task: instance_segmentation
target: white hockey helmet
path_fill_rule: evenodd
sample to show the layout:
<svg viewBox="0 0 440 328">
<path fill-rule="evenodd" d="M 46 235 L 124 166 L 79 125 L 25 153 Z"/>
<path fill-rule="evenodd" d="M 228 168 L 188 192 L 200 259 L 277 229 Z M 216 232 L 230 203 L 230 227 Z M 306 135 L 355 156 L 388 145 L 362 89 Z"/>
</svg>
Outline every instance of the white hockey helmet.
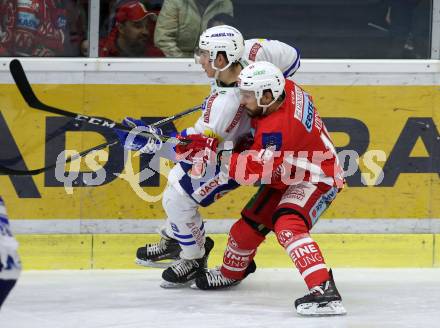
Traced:
<svg viewBox="0 0 440 328">
<path fill-rule="evenodd" d="M 263 108 L 265 113 L 266 108 L 272 105 L 284 92 L 285 80 L 283 74 L 278 67 L 269 62 L 262 61 L 256 62 L 244 68 L 239 75 L 238 80 L 238 87 L 244 91 L 254 91 L 258 106 Z M 265 90 L 271 90 L 274 99 L 269 104 L 265 105 L 261 104 L 261 99 Z"/>
<path fill-rule="evenodd" d="M 242 34 L 234 27 L 226 25 L 220 25 L 208 29 L 201 34 L 199 41 L 199 49 L 204 50 L 209 52 L 209 56 L 212 66 L 215 70 L 222 71 L 226 70 L 233 63 L 239 61 L 243 54 L 244 48 L 244 40 Z M 215 67 L 214 60 L 216 59 L 218 52 L 225 52 L 229 63 L 222 69 Z"/>
</svg>

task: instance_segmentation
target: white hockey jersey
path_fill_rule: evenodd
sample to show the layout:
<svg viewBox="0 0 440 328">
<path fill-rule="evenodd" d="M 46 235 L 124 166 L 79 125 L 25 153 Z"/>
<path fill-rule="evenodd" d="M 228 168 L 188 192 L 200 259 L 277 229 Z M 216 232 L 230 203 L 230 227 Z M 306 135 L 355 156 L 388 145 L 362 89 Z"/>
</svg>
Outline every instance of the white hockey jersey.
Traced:
<svg viewBox="0 0 440 328">
<path fill-rule="evenodd" d="M 202 107 L 203 109 L 202 115 L 193 126 L 181 132 L 183 136 L 191 134 L 196 134 L 200 133 L 212 137 L 217 137 L 219 141 L 218 150 L 227 149 L 231 149 L 238 139 L 240 137 L 250 132 L 250 117 L 248 116 L 244 107 L 240 106 L 240 99 L 238 87 L 221 87 L 213 83 L 210 95 L 206 99 Z M 279 41 L 260 39 L 252 39 L 245 41 L 244 61 L 269 61 L 281 69 L 286 77 L 293 75 L 300 65 L 300 58 L 299 53 L 295 48 Z M 207 206 L 218 198 L 214 193 L 224 193 L 238 186 L 235 181 L 231 180 L 231 182 L 217 188 L 211 188 L 211 194 L 203 199 L 196 198 L 193 193 L 203 187 L 196 188 L 194 179 L 188 178 L 188 172 L 191 165 L 180 161 L 171 171 L 168 177 L 168 182 L 174 186 L 179 192 L 188 194 L 196 201 L 203 206 Z M 205 184 L 209 184 L 217 181 L 217 176 L 213 176 L 212 179 L 208 179 Z M 219 171 L 214 174 L 218 175 Z"/>
<path fill-rule="evenodd" d="M 231 149 L 241 135 L 247 134 L 250 130 L 250 118 L 247 114 L 245 108 L 240 105 L 239 89 L 236 87 L 216 87 L 206 99 L 202 107 L 202 114 L 193 126 L 186 129 L 181 132 L 182 136 L 201 133 L 207 136 L 219 138 L 218 150 L 227 149 Z M 179 192 L 191 195 L 197 187 L 188 177 L 188 172 L 191 164 L 183 162 L 178 162 L 171 170 L 168 176 L 168 182 L 174 186 Z M 212 168 L 207 170 L 212 172 Z"/>
<path fill-rule="evenodd" d="M 293 75 L 300 66 L 300 54 L 297 49 L 287 44 L 277 40 L 261 39 L 250 39 L 245 41 L 245 47 L 243 57 L 243 59 L 253 62 L 258 61 L 267 61 L 279 67 L 285 77 L 289 77 Z"/>
<path fill-rule="evenodd" d="M 201 133 L 210 136 L 215 136 L 219 138 L 220 144 L 219 149 L 222 149 L 223 143 L 226 140 L 235 142 L 238 137 L 248 132 L 250 125 L 250 120 L 244 111 L 239 104 L 239 89 L 234 87 L 224 88 L 217 86 L 214 81 L 211 87 L 211 94 L 205 101 L 203 108 L 203 114 L 193 127 L 186 129 L 186 134 L 194 134 Z M 283 73 L 286 78 L 294 74 L 300 66 L 300 55 L 297 49 L 285 43 L 276 40 L 262 39 L 250 39 L 245 41 L 245 47 L 243 57 L 246 61 L 267 61 L 272 63 L 278 67 Z"/>
<path fill-rule="evenodd" d="M 210 137 L 216 137 L 219 141 L 218 149 L 223 149 L 226 141 L 232 141 L 234 144 L 238 137 L 250 131 L 250 119 L 244 108 L 240 106 L 239 89 L 235 87 L 216 87 L 210 95 L 205 100 L 202 106 L 202 114 L 196 122 L 194 126 L 182 131 L 184 135 L 195 134 L 203 134 Z"/>
</svg>

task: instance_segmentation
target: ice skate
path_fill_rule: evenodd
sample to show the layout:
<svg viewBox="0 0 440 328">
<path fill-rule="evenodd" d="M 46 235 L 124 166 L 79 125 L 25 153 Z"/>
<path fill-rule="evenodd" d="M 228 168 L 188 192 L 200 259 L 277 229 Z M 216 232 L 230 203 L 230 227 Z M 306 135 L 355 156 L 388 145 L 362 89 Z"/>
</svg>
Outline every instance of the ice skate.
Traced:
<svg viewBox="0 0 440 328">
<path fill-rule="evenodd" d="M 189 260 L 185 259 L 180 259 L 163 271 L 162 275 L 163 281 L 160 286 L 163 288 L 180 288 L 184 287 L 189 286 L 193 283 L 195 278 L 204 274 L 206 270 L 207 266 L 207 261 L 209 254 L 212 249 L 214 245 L 214 241 L 210 238 L 206 236 L 205 247 L 205 254 L 202 258 Z"/>
<path fill-rule="evenodd" d="M 345 315 L 346 311 L 342 303 L 342 299 L 336 287 L 331 270 L 329 269 L 330 279 L 317 286 L 311 288 L 308 294 L 303 297 L 296 300 L 295 303 L 295 307 L 298 314 L 304 316 L 322 316 Z"/>
<path fill-rule="evenodd" d="M 160 241 L 156 243 L 146 244 L 145 247 L 140 247 L 137 251 L 135 263 L 139 265 L 148 267 L 167 268 L 181 258 L 179 256 L 181 249 L 177 241 L 171 238 L 161 237 Z"/>
<path fill-rule="evenodd" d="M 225 277 L 221 272 L 220 267 L 216 267 L 218 268 L 211 269 L 205 272 L 205 274 L 195 279 L 194 285 L 193 283 L 190 288 L 197 288 L 203 290 L 210 290 L 230 288 L 231 287 L 239 284 L 243 280 L 237 280 Z M 245 274 L 245 278 L 249 274 L 255 272 L 256 268 L 256 264 L 253 260 L 247 268 Z"/>
</svg>

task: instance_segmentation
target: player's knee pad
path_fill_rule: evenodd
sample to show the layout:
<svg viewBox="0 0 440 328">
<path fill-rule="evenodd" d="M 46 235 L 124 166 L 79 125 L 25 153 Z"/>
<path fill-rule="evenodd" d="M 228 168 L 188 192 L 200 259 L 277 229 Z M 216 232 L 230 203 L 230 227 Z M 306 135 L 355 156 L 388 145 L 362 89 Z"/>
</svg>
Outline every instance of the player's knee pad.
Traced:
<svg viewBox="0 0 440 328">
<path fill-rule="evenodd" d="M 281 226 L 279 225 L 285 226 L 289 226 L 295 234 L 308 233 L 310 229 L 308 225 L 307 220 L 298 212 L 292 209 L 288 208 L 280 208 L 273 214 L 272 219 L 273 224 L 274 228 L 274 231 L 276 231 L 276 225 Z"/>
<path fill-rule="evenodd" d="M 302 236 L 309 237 L 308 230 L 303 220 L 300 218 L 298 214 L 292 213 L 284 213 L 283 215 L 279 216 L 274 225 L 274 231 L 281 246 L 286 248 L 290 242 L 294 239 L 298 239 Z"/>
<path fill-rule="evenodd" d="M 168 185 L 164 193 L 162 203 L 164 209 L 167 215 L 169 224 L 173 227 L 173 224 L 178 226 L 187 224 L 196 223 L 200 223 L 201 219 L 198 210 L 198 205 L 187 195 L 183 195 L 178 192 L 173 186 Z M 173 229 L 174 232 L 180 229 Z M 167 234 L 169 231 L 167 229 Z"/>
<path fill-rule="evenodd" d="M 277 239 L 280 244 L 284 248 L 304 279 L 309 288 L 318 285 L 328 279 L 328 274 L 324 259 L 318 245 L 311 237 L 303 220 L 295 214 L 281 216 L 276 222 L 274 229 Z"/>
<path fill-rule="evenodd" d="M 171 185 L 169 183 L 166 188 L 163 195 L 162 204 L 168 218 L 175 220 L 191 220 L 196 214 L 198 210 L 198 206 L 195 201 L 186 194 L 181 193 Z"/>
<path fill-rule="evenodd" d="M 235 246 L 241 249 L 253 249 L 258 247 L 265 238 L 265 234 L 261 233 L 250 224 L 249 225 L 249 221 L 242 218 L 234 223 L 231 228 L 229 233 L 229 237 Z"/>
<path fill-rule="evenodd" d="M 253 258 L 255 257 L 258 246 L 264 241 L 265 235 L 259 232 L 250 225 L 243 219 L 240 219 L 232 225 L 229 235 L 227 247 L 225 251 L 221 271 L 223 275 L 229 278 L 239 280 L 244 279 L 247 274 L 249 265 L 253 262 Z"/>
</svg>

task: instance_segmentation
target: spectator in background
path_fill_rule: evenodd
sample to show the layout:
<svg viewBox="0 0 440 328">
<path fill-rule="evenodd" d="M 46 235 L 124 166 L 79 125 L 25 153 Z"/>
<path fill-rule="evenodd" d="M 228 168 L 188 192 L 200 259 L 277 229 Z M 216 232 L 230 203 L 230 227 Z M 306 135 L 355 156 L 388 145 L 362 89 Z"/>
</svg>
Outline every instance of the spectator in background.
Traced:
<svg viewBox="0 0 440 328">
<path fill-rule="evenodd" d="M 66 33 L 66 10 L 62 1 L 52 0 L 31 0 L 27 1 L 5 0 L 1 0 L 0 11 L 0 56 L 60 56 L 64 55 L 64 45 Z"/>
<path fill-rule="evenodd" d="M 113 28 L 116 22 L 115 18 L 117 9 L 122 6 L 128 3 L 133 2 L 133 0 L 105 0 L 101 1 L 100 10 L 100 21 L 102 22 L 100 25 L 100 38 L 108 36 Z M 145 1 L 141 1 L 142 4 L 148 9 L 146 5 Z"/>
<path fill-rule="evenodd" d="M 388 8 L 385 20 L 388 25 L 391 39 L 390 50 L 390 58 L 414 58 L 414 39 L 413 41 L 414 18 L 415 8 L 422 2 L 419 0 L 386 0 L 385 2 L 388 6 Z"/>
<path fill-rule="evenodd" d="M 135 0 L 102 0 L 100 8 L 100 38 L 108 36 L 108 35 L 115 24 L 115 18 L 117 9 L 123 5 Z M 145 7 L 148 11 L 156 14 L 157 16 L 160 11 L 162 4 L 163 0 L 139 0 Z M 153 33 L 154 31 L 154 24 L 153 27 Z M 157 19 L 157 17 L 151 17 Z"/>
<path fill-rule="evenodd" d="M 164 2 L 157 21 L 154 37 L 155 45 L 162 50 L 166 57 L 192 57 L 197 46 L 199 36 L 207 27 L 208 21 L 215 16 L 222 13 L 233 16 L 233 6 L 231 0 L 165 0 Z"/>
<path fill-rule="evenodd" d="M 209 28 L 222 25 L 235 26 L 234 17 L 230 15 L 221 13 L 223 14 L 219 14 L 210 19 L 207 24 L 207 28 Z"/>
<path fill-rule="evenodd" d="M 100 44 L 99 56 L 106 57 L 162 57 L 163 55 L 159 49 L 155 48 L 152 41 L 150 29 L 151 19 L 155 14 L 147 11 L 144 5 L 138 1 L 131 1 L 120 6 L 116 12 L 115 21 L 115 25 L 112 29 L 108 37 L 101 39 Z"/>
<path fill-rule="evenodd" d="M 66 9 L 66 15 L 67 33 L 65 43 L 65 56 L 76 57 L 84 54 L 81 48 L 82 43 L 87 37 L 86 33 L 87 31 L 87 1 L 85 4 L 83 0 L 64 0 L 64 4 Z"/>
</svg>

